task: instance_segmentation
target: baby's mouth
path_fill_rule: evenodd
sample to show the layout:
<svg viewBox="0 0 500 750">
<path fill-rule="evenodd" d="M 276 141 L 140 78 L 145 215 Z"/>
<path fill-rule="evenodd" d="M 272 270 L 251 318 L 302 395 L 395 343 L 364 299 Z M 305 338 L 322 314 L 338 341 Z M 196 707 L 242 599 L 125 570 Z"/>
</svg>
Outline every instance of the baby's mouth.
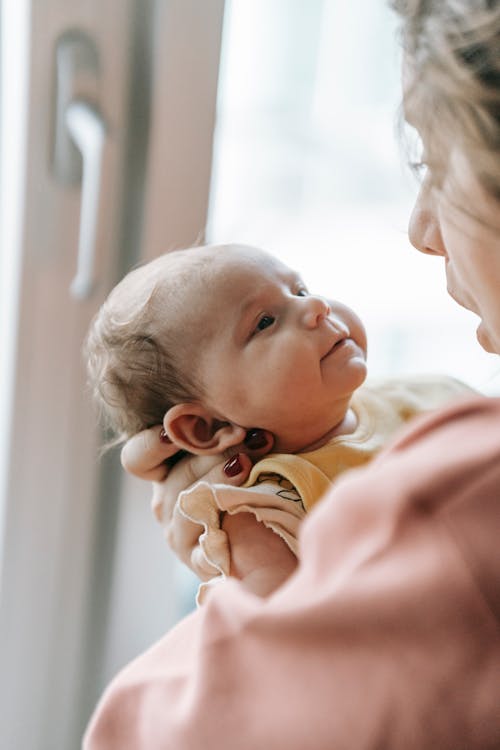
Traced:
<svg viewBox="0 0 500 750">
<path fill-rule="evenodd" d="M 321 361 L 322 361 L 334 353 L 344 344 L 348 337 L 344 335 L 336 341 L 335 342 L 325 354 L 321 357 Z"/>
</svg>

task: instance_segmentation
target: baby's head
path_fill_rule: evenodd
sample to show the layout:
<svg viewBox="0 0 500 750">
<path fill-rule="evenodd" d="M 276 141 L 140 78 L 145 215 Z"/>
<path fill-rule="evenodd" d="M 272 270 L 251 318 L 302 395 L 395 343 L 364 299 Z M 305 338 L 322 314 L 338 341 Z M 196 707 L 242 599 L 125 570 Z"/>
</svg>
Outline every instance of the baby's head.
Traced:
<svg viewBox="0 0 500 750">
<path fill-rule="evenodd" d="M 366 339 L 363 326 L 356 314 L 342 304 L 309 294 L 299 276 L 269 254 L 247 246 L 230 245 L 201 247 L 171 252 L 131 272 L 111 293 L 93 322 L 87 341 L 90 379 L 104 413 L 122 440 L 144 428 L 162 422 L 171 440 L 192 453 L 217 453 L 242 442 L 248 429 L 258 427 L 274 434 L 276 451 L 300 451 L 322 439 L 344 419 L 353 392 L 366 378 Z"/>
</svg>

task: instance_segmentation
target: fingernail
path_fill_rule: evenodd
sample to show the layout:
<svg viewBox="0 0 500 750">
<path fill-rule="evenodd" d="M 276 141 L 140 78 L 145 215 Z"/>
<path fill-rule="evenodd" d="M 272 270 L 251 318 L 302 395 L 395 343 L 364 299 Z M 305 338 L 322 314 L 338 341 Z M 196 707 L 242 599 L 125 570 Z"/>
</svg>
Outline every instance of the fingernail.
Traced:
<svg viewBox="0 0 500 750">
<path fill-rule="evenodd" d="M 242 467 L 238 453 L 224 464 L 223 470 L 227 477 L 234 477 L 238 475 L 242 471 Z"/>
<path fill-rule="evenodd" d="M 170 444 L 172 442 L 169 438 L 164 428 L 162 428 L 159 434 L 159 438 L 161 442 Z"/>
<path fill-rule="evenodd" d="M 253 429 L 248 431 L 245 438 L 244 443 L 248 448 L 252 450 L 256 450 L 262 448 L 266 446 L 268 441 L 266 435 L 264 431 L 260 429 Z"/>
</svg>

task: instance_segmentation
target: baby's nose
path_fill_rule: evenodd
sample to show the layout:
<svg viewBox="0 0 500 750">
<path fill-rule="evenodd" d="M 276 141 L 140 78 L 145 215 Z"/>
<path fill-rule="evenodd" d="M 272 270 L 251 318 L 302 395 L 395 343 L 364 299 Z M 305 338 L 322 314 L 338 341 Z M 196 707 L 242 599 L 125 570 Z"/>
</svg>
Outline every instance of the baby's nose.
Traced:
<svg viewBox="0 0 500 750">
<path fill-rule="evenodd" d="M 305 309 L 303 312 L 303 321 L 306 327 L 312 329 L 317 327 L 321 321 L 330 315 L 331 310 L 330 306 L 326 300 L 320 297 L 310 296 L 304 299 L 306 303 Z"/>
</svg>

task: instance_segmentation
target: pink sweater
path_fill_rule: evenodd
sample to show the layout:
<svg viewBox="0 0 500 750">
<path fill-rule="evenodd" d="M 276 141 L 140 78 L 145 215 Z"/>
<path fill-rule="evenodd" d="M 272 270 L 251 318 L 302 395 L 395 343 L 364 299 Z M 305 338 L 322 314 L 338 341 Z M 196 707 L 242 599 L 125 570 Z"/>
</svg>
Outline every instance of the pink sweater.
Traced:
<svg viewBox="0 0 500 750">
<path fill-rule="evenodd" d="M 418 422 L 367 468 L 348 472 L 304 522 L 300 539 L 301 563 L 296 574 L 266 601 L 245 592 L 235 580 L 220 585 L 203 608 L 185 619 L 153 647 L 122 671 L 104 694 L 85 736 L 84 750 L 432 750 L 499 750 L 500 742 L 500 400 L 474 398 Z"/>
</svg>

